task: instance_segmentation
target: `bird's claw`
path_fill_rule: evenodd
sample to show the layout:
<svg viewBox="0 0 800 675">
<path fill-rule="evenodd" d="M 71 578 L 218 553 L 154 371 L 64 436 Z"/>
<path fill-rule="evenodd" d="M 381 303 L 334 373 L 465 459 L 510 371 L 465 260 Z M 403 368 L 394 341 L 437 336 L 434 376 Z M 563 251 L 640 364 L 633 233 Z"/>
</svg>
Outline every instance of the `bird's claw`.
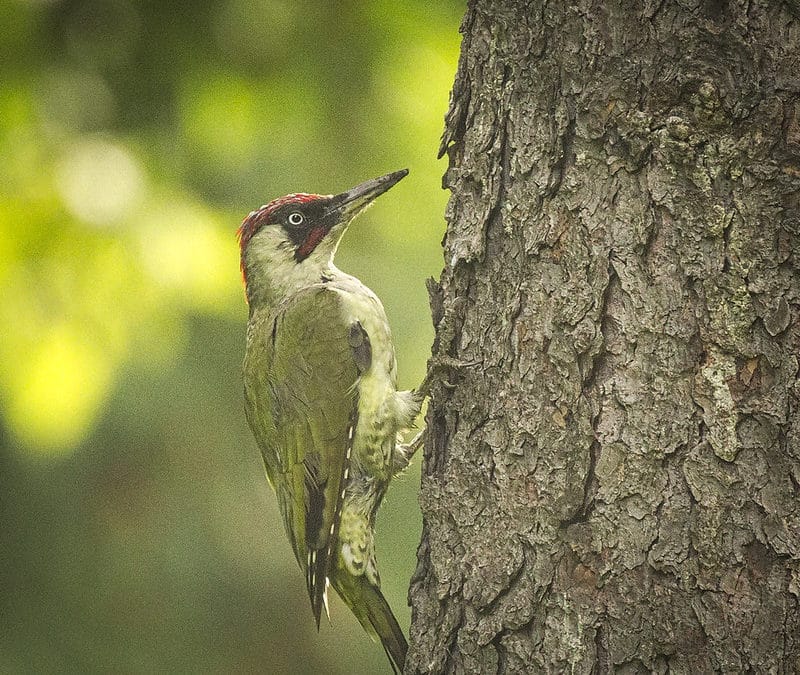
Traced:
<svg viewBox="0 0 800 675">
<path fill-rule="evenodd" d="M 424 439 L 425 429 L 417 433 L 409 443 L 399 444 L 395 447 L 393 458 L 392 475 L 396 475 L 404 471 L 409 465 L 414 455 L 417 451 L 424 443 Z"/>
<path fill-rule="evenodd" d="M 422 382 L 414 391 L 416 396 L 423 400 L 430 395 L 432 385 L 434 377 L 442 370 L 458 370 L 466 367 L 470 367 L 480 365 L 481 361 L 463 361 L 447 355 L 440 355 L 431 358 L 428 365 L 428 369 Z M 443 379 L 439 381 L 443 386 L 449 389 L 453 389 L 457 385 Z"/>
</svg>

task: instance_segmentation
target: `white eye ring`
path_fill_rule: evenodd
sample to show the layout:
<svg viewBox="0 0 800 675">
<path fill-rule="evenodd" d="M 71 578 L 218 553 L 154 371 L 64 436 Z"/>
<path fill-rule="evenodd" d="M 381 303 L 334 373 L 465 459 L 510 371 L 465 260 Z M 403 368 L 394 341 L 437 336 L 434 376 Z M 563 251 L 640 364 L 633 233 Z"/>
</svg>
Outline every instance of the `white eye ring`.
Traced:
<svg viewBox="0 0 800 675">
<path fill-rule="evenodd" d="M 301 213 L 297 212 L 292 212 L 288 217 L 288 221 L 290 225 L 295 226 L 299 226 L 304 222 L 305 218 Z"/>
</svg>

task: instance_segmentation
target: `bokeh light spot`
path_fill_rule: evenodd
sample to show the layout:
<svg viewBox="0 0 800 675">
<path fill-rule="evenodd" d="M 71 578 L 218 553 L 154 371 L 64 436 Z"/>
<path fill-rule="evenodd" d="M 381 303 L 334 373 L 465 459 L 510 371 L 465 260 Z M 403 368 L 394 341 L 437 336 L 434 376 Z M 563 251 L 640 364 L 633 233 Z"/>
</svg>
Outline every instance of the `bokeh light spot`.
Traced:
<svg viewBox="0 0 800 675">
<path fill-rule="evenodd" d="M 112 368 L 107 358 L 85 338 L 64 326 L 54 328 L 34 345 L 26 358 L 26 367 L 15 369 L 9 393 L 8 412 L 13 430 L 31 447 L 43 452 L 61 452 L 69 449 L 87 433 L 109 391 L 112 379 Z"/>
<path fill-rule="evenodd" d="M 237 292 L 238 278 L 238 257 L 236 241 L 232 228 L 216 224 L 218 218 L 209 211 L 189 202 L 174 202 L 158 209 L 145 216 L 139 234 L 139 241 L 143 267 L 158 285 L 176 292 L 187 302 L 207 310 L 218 311 L 229 308 L 232 295 Z"/>
<path fill-rule="evenodd" d="M 245 160 L 253 153 L 252 140 L 257 135 L 260 122 L 256 114 L 256 103 L 253 91 L 255 86 L 240 77 L 222 73 L 208 74 L 187 87 L 182 104 L 185 130 L 189 139 L 216 162 L 227 164 Z"/>
<path fill-rule="evenodd" d="M 102 227 L 116 224 L 138 205 L 144 194 L 144 177 L 138 163 L 128 150 L 119 144 L 101 138 L 85 138 L 74 145 L 64 156 L 57 169 L 57 187 L 67 209 L 76 218 L 90 224 Z"/>
</svg>

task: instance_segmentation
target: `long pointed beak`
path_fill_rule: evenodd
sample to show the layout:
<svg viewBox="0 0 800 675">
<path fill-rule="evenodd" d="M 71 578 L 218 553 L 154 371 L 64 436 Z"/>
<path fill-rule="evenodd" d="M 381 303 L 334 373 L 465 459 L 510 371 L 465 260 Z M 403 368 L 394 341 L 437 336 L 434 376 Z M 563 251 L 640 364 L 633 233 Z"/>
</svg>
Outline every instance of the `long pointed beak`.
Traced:
<svg viewBox="0 0 800 675">
<path fill-rule="evenodd" d="M 366 181 L 347 191 L 334 196 L 332 200 L 332 208 L 340 213 L 339 221 L 349 221 L 375 200 L 379 196 L 387 191 L 408 174 L 408 169 L 404 169 Z"/>
</svg>

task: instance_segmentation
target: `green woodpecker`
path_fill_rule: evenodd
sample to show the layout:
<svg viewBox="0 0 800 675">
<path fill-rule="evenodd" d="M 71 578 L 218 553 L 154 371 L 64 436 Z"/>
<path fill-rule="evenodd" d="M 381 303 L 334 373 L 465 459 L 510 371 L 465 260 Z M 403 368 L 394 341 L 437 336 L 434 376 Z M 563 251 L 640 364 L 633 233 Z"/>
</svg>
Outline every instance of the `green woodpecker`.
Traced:
<svg viewBox="0 0 800 675">
<path fill-rule="evenodd" d="M 372 637 L 380 639 L 395 670 L 403 671 L 407 642 L 381 590 L 375 555 L 374 530 L 376 514 L 392 476 L 405 468 L 418 444 L 401 445 L 397 434 L 410 426 L 420 410 L 421 394 L 396 390 L 396 362 L 391 334 L 383 306 L 375 294 L 357 279 L 337 269 L 332 260 L 348 224 L 377 197 L 408 175 L 405 169 L 366 182 L 338 195 L 293 194 L 277 199 L 249 214 L 239 229 L 241 266 L 249 309 L 244 377 L 247 419 L 263 455 L 268 479 L 276 494 L 285 529 L 302 570 L 318 629 L 323 605 L 327 614 L 327 587 L 329 582 Z"/>
</svg>

